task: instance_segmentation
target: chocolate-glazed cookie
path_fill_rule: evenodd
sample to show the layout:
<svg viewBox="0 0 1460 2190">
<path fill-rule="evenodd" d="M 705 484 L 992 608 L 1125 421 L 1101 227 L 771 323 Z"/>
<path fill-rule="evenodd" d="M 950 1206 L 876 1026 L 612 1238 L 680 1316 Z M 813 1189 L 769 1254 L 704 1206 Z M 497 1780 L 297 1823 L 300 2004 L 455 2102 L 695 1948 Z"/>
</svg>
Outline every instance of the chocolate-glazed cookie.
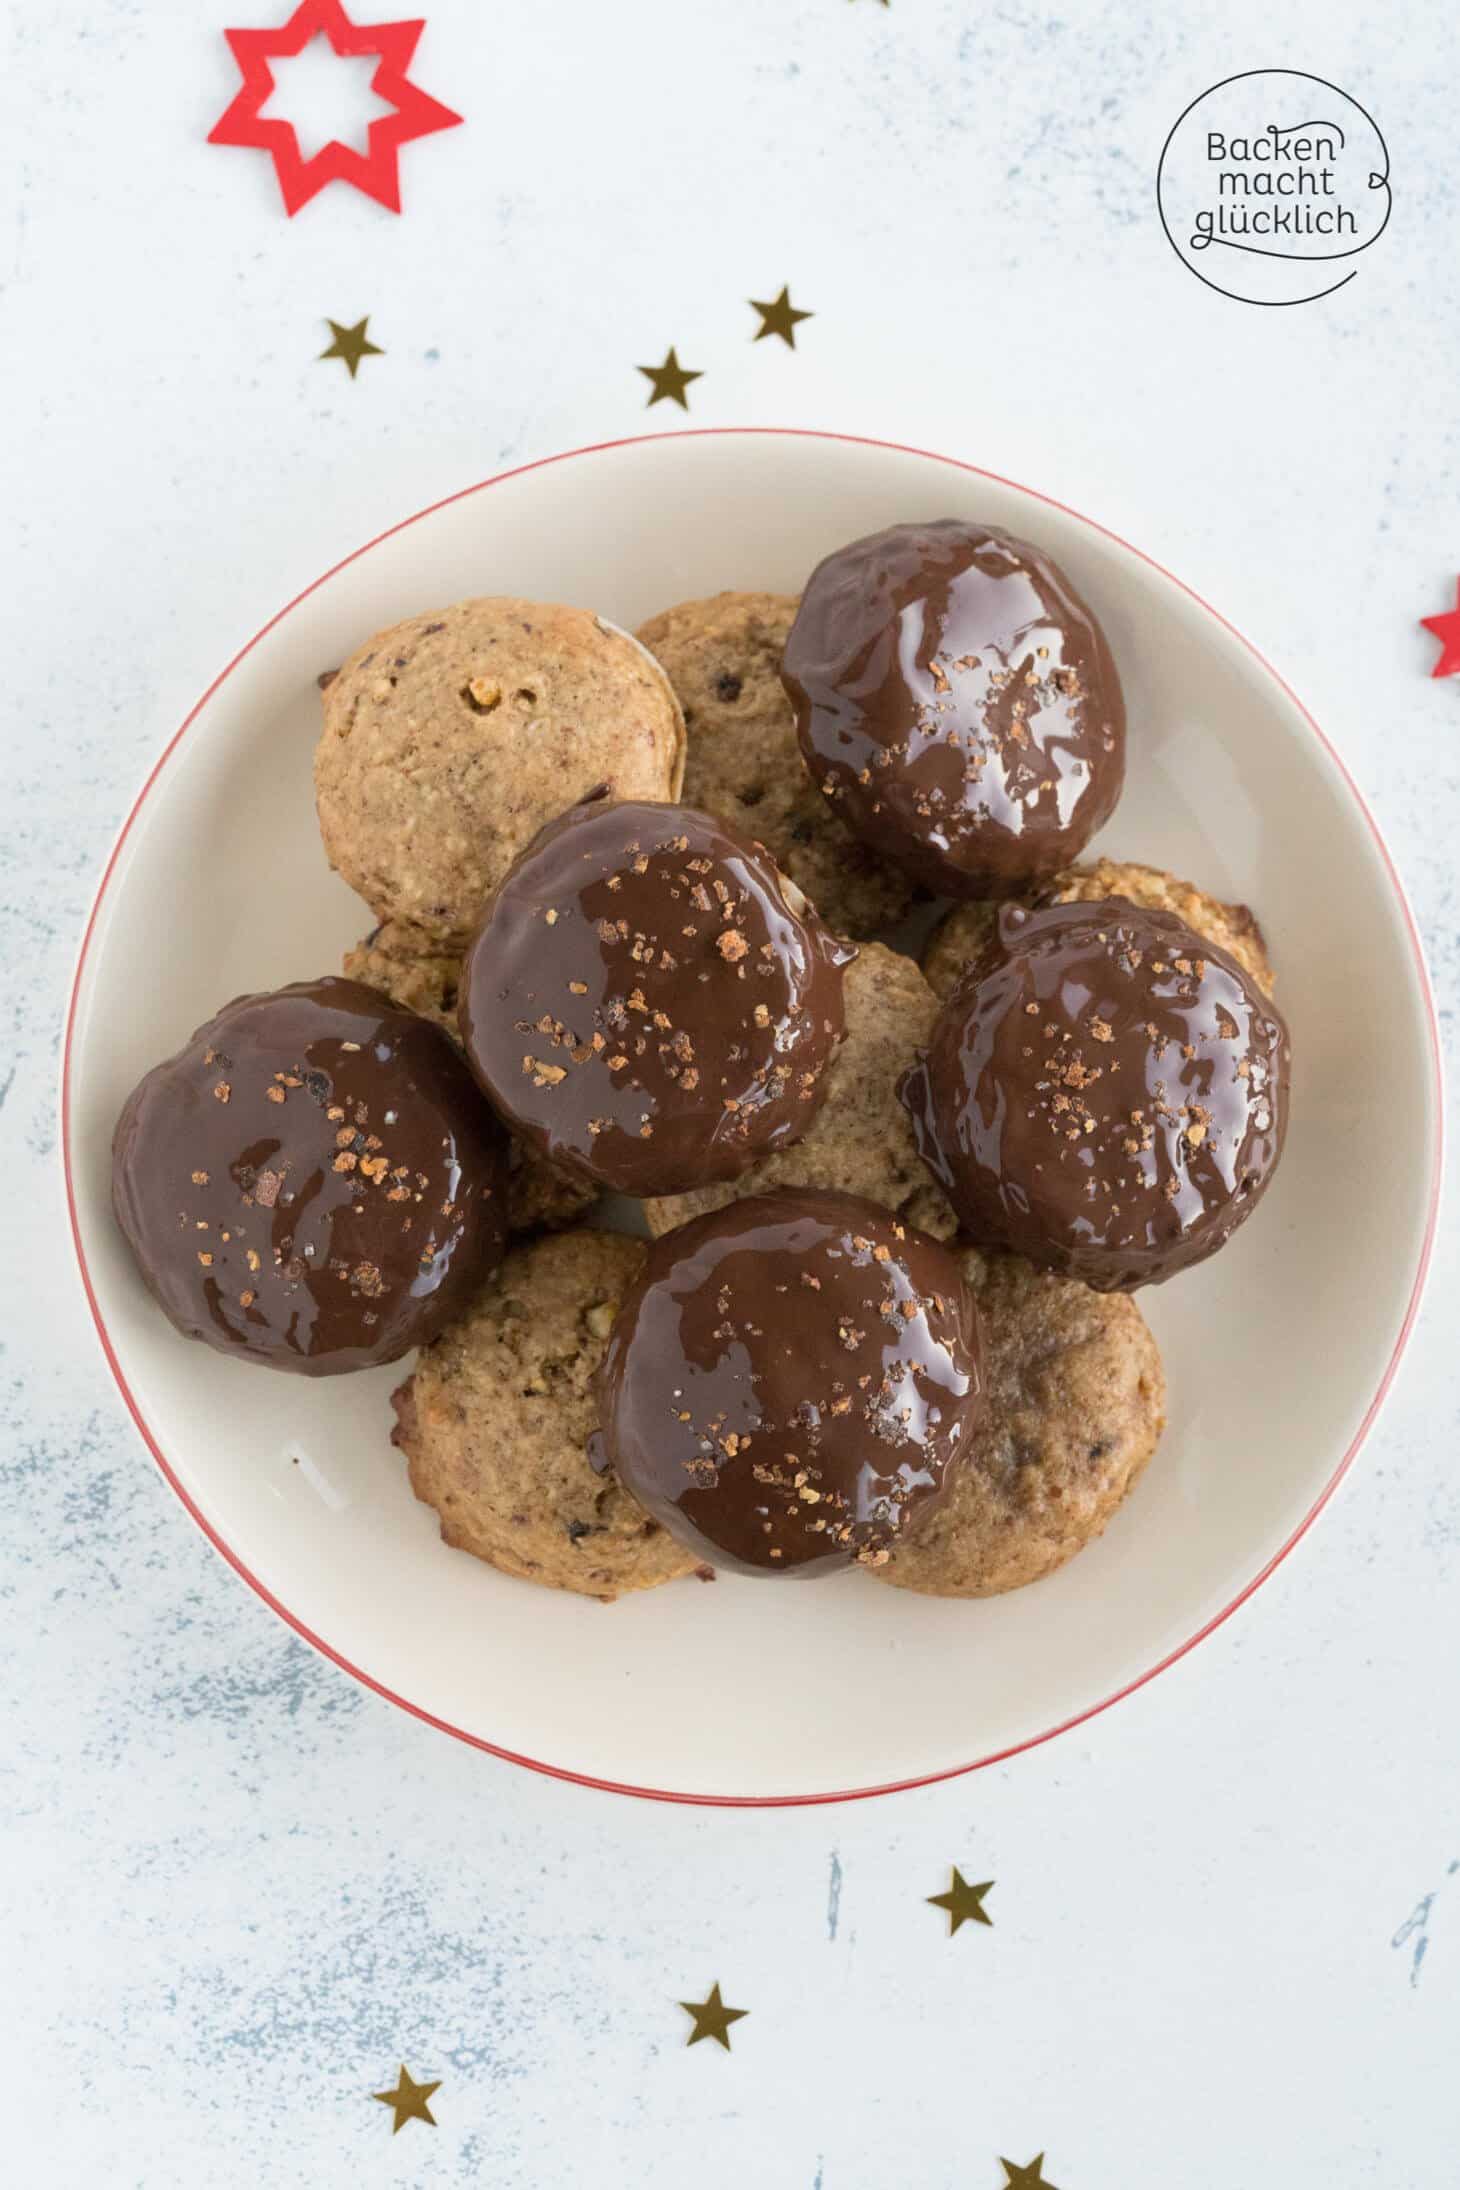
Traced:
<svg viewBox="0 0 1460 2190">
<path fill-rule="evenodd" d="M 844 1033 L 842 973 L 855 951 L 832 936 L 759 845 L 694 809 L 649 802 L 588 802 L 544 829 L 515 864 L 488 907 L 463 966 L 459 1008 L 463 1045 L 480 1082 L 520 1135 L 550 1158 L 595 1183 L 636 1196 L 678 1192 L 736 1176 L 754 1160 L 805 1133 L 823 1093 L 823 1074 Z"/>
<path fill-rule="evenodd" d="M 148 1286 L 178 1329 L 238 1358 L 316 1376 L 389 1363 L 437 1334 L 467 1303 L 505 1247 L 506 1138 L 446 1035 L 357 981 L 329 978 L 234 1000 L 140 1082 L 123 1109 L 112 1144 L 114 1209 Z"/>
<path fill-rule="evenodd" d="M 941 1498 L 949 1471 L 970 1443 L 985 1409 L 981 1339 L 974 1297 L 949 1251 L 856 1196 L 788 1190 L 735 1202 L 658 1240 L 624 1299 L 599 1373 L 600 1431 L 594 1454 L 665 1527 L 715 1565 L 757 1574 L 817 1575 L 851 1562 L 882 1565 L 907 1518 Z"/>
<path fill-rule="evenodd" d="M 1255 1207 L 1279 1160 L 1286 1124 L 1289 1064 L 1288 1032 L 1273 1005 L 1235 959 L 1172 915 L 1115 899 L 1043 908 L 1000 907 L 995 942 L 967 970 L 944 1006 L 927 1050 L 900 1087 L 924 1159 L 978 1244 L 1002 1246 L 1105 1291 L 1167 1279 L 1218 1250 Z"/>
<path fill-rule="evenodd" d="M 1054 562 L 1029 543 L 961 520 L 896 526 L 838 550 L 813 572 L 786 643 L 782 670 L 807 765 L 844 820 L 918 882 L 936 892 L 967 899 L 1002 894 L 1068 866 L 1113 810 L 1124 781 L 1125 711 L 1118 673 L 1098 621 Z"/>
</svg>

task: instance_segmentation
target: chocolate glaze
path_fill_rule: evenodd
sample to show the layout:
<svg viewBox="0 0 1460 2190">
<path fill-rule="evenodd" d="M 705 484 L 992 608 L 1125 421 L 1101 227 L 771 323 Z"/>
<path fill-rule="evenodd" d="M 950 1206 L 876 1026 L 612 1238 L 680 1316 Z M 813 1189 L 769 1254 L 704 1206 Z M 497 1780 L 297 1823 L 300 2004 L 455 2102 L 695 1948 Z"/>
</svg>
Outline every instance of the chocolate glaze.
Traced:
<svg viewBox="0 0 1460 2190">
<path fill-rule="evenodd" d="M 923 1158 L 979 1244 L 1002 1246 L 1102 1290 L 1129 1289 L 1166 1278 L 1214 1253 L 1251 1213 L 1277 1166 L 1287 1125 L 1289 1038 L 1280 1015 L 1233 958 L 1171 915 L 1115 899 L 1035 910 L 1001 906 L 996 941 L 966 971 L 944 1006 L 928 1049 L 899 1087 Z"/>
<path fill-rule="evenodd" d="M 359 982 L 328 978 L 231 1001 L 176 1055 L 147 1074 L 124 1106 L 113 1141 L 113 1203 L 144 1279 L 177 1329 L 238 1358 L 319 1376 L 387 1363 L 438 1334 L 505 1251 L 507 1141 L 445 1033 Z"/>
<path fill-rule="evenodd" d="M 896 526 L 836 551 L 813 572 L 786 643 L 782 672 L 808 767 L 845 821 L 929 890 L 964 898 L 998 895 L 1069 865 L 1114 809 L 1125 777 L 1125 712 L 1119 677 L 1101 627 L 1057 565 L 1030 544 L 983 527 L 953 520 Z"/>
<path fill-rule="evenodd" d="M 851 1195 L 795 1190 L 740 1199 L 657 1240 L 621 1308 L 597 1379 L 603 1428 L 594 1453 L 668 1529 L 714 1564 L 756 1574 L 817 1575 L 858 1560 L 881 1565 L 905 1520 L 939 1501 L 949 1468 L 966 1449 L 985 1409 L 981 1338 L 975 1301 L 950 1253 L 927 1236 L 899 1225 L 881 1206 Z"/>
<path fill-rule="evenodd" d="M 543 830 L 510 870 L 488 907 L 463 966 L 458 1014 L 467 1055 L 483 1087 L 520 1134 L 552 1159 L 594 1182 L 637 1197 L 679 1192 L 734 1177 L 757 1158 L 803 1136 L 824 1094 L 823 1072 L 844 1034 L 842 974 L 856 952 L 835 940 L 758 844 L 698 811 L 665 803 L 583 803 Z"/>
</svg>

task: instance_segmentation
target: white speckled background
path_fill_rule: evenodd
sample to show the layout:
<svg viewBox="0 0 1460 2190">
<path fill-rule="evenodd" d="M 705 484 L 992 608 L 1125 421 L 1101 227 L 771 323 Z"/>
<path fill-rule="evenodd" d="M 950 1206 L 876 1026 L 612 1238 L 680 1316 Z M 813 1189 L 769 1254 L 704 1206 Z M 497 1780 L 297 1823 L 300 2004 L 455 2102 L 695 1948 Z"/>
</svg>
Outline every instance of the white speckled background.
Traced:
<svg viewBox="0 0 1460 2190">
<path fill-rule="evenodd" d="M 31 2190 L 463 2184 L 606 2190 L 998 2190 L 997 2154 L 1046 2160 L 1060 2190 L 1442 2190 L 1459 2180 L 1460 1502 L 1454 1229 L 1442 1231 L 1428 1307 L 1385 1419 L 1321 1527 L 1243 1614 L 1158 1683 L 1074 1735 L 976 1778 L 860 1807 L 761 1816 L 666 1810 L 551 1784 L 469 1752 L 370 1697 L 292 1638 L 215 1558 L 155 1473 L 108 1383 L 71 1269 L 55 1149 L 58 1027 L 74 949 L 104 852 L 152 756 L 233 649 L 327 563 L 409 510 L 508 463 L 677 418 L 632 371 L 676 343 L 696 382 L 691 423 L 796 422 L 906 438 L 1052 491 L 1143 545 L 1219 605 L 1288 675 L 1336 740 L 1391 838 L 1430 948 L 1448 1043 L 1459 989 L 1460 683 L 1433 684 L 1419 616 L 1449 607 L 1460 558 L 1460 304 L 1453 11 L 1436 0 L 997 0 L 614 0 L 435 0 L 414 74 L 467 115 L 467 127 L 405 148 L 403 219 L 337 188 L 286 223 L 265 157 L 203 144 L 236 83 L 220 24 L 282 18 L 287 1 L 60 0 L 9 13 L 0 35 L 0 413 L 7 515 L 0 869 L 0 1388 L 0 2182 Z M 1394 221 L 1341 296 L 1292 311 L 1252 310 L 1207 293 L 1175 260 L 1153 208 L 1154 163 L 1177 112 L 1219 76 L 1278 63 L 1332 77 L 1376 114 L 1392 154 Z M 995 1881 L 992 1928 L 949 1939 L 922 1902 L 955 1863 Z M 744 2007 L 732 2054 L 685 2046 L 677 2002 L 717 1980 Z M 786 283 L 813 312 L 796 353 L 759 343 L 745 301 Z M 435 2131 L 370 2104 L 401 2061 L 441 2082 Z M 385 354 L 350 379 L 314 358 L 335 319 L 365 314 Z"/>
</svg>

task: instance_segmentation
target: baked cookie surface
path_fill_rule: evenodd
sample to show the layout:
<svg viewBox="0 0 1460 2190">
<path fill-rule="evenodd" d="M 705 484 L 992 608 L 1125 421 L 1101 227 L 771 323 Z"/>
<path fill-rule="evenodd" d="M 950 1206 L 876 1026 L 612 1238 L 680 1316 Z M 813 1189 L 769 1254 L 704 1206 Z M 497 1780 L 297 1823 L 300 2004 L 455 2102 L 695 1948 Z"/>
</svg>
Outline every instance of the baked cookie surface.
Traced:
<svg viewBox="0 0 1460 2190">
<path fill-rule="evenodd" d="M 894 866 L 879 860 L 836 815 L 807 772 L 800 753 L 791 706 L 780 680 L 781 655 L 798 604 L 796 597 L 752 592 L 728 592 L 671 607 L 641 627 L 638 636 L 664 667 L 684 712 L 688 737 L 683 800 L 757 837 L 835 931 L 855 939 L 896 924 L 907 911 L 915 892 Z"/>
<path fill-rule="evenodd" d="M 398 1421 L 392 1439 L 406 1455 L 414 1494 L 438 1512 L 443 1540 L 520 1579 L 605 1600 L 695 1573 L 699 1564 L 608 1475 L 595 1475 L 585 1453 L 598 1419 L 592 1385 L 622 1294 L 643 1263 L 643 1244 L 618 1235 L 582 1230 L 542 1238 L 513 1249 L 466 1314 L 419 1357 L 414 1374 L 393 1396 Z"/>
<path fill-rule="evenodd" d="M 401 922 L 385 922 L 346 953 L 342 969 L 347 976 L 379 990 L 396 1003 L 441 1027 L 459 1047 L 456 1005 L 462 960 L 459 951 Z M 598 1199 L 595 1190 L 511 1137 L 507 1201 L 507 1224 L 513 1234 L 563 1228 L 577 1222 Z"/>
<path fill-rule="evenodd" d="M 1227 903 L 1158 868 L 1101 859 L 1067 869 L 1043 890 L 1019 901 L 1039 906 L 1122 897 L 1144 909 L 1172 913 L 1201 935 L 1230 954 L 1267 995 L 1273 994 L 1274 976 L 1261 926 L 1247 905 Z M 992 901 L 955 906 L 934 929 L 923 954 L 922 971 L 940 1000 L 948 996 L 968 962 L 986 948 L 995 933 L 998 905 Z"/>
<path fill-rule="evenodd" d="M 318 816 L 328 861 L 383 920 L 405 920 L 435 938 L 465 943 L 489 894 L 545 822 L 605 784 L 615 798 L 675 799 L 682 779 L 685 729 L 665 672 L 630 638 L 582 609 L 503 598 L 468 600 L 399 624 L 367 641 L 326 685 L 314 773 Z"/>
<path fill-rule="evenodd" d="M 962 1258 L 982 1315 L 990 1410 L 943 1504 L 914 1523 L 873 1578 L 925 1594 L 979 1598 L 1015 1589 L 1054 1571 L 1101 1534 L 1154 1452 L 1165 1422 L 1165 1381 L 1158 1348 L 1138 1308 L 1128 1295 L 1097 1293 L 1075 1281 L 1040 1272 L 1019 1258 L 963 1249 Z"/>
<path fill-rule="evenodd" d="M 917 1050 L 929 1040 L 939 1003 L 913 960 L 877 942 L 864 942 L 843 976 L 846 1039 L 826 1071 L 826 1095 L 803 1139 L 753 1166 L 733 1183 L 646 1201 L 643 1206 L 650 1230 L 656 1237 L 735 1198 L 790 1187 L 822 1189 L 870 1199 L 937 1239 L 949 1239 L 957 1229 L 954 1214 L 920 1162 L 908 1117 L 897 1097 L 897 1083 Z"/>
</svg>

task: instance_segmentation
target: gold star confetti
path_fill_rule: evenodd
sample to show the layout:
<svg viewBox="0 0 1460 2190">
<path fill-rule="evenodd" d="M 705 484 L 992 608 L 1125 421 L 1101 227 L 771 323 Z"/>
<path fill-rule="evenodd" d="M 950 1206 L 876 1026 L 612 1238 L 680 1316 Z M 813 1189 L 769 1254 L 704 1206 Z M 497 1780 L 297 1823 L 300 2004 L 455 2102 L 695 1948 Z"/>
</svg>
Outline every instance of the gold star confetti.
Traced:
<svg viewBox="0 0 1460 2190">
<path fill-rule="evenodd" d="M 930 1904 L 946 1910 L 950 1917 L 949 1936 L 954 1935 L 965 1921 L 973 1921 L 992 1927 L 992 1920 L 982 1908 L 983 1899 L 992 1888 L 993 1880 L 970 1886 L 956 1866 L 952 1870 L 952 1883 L 947 1893 L 926 1897 Z"/>
<path fill-rule="evenodd" d="M 368 355 L 385 355 L 384 351 L 367 339 L 368 314 L 361 321 L 347 328 L 327 318 L 333 337 L 331 345 L 319 355 L 319 361 L 336 358 L 345 362 L 352 380 L 356 377 L 361 360 Z"/>
<path fill-rule="evenodd" d="M 771 302 L 749 300 L 752 308 L 760 315 L 762 324 L 752 339 L 758 342 L 770 335 L 779 336 L 790 348 L 795 349 L 795 326 L 814 316 L 811 312 L 794 308 L 790 301 L 788 287 L 783 286 L 779 296 Z"/>
<path fill-rule="evenodd" d="M 675 347 L 671 346 L 662 365 L 655 367 L 640 366 L 635 368 L 651 382 L 651 392 L 646 407 L 651 407 L 663 399 L 675 400 L 683 409 L 688 410 L 687 391 L 689 384 L 703 376 L 702 372 L 681 367 L 678 360 Z"/>
<path fill-rule="evenodd" d="M 714 2038 L 725 2050 L 730 2051 L 729 2029 L 733 2022 L 744 2018 L 748 2011 L 728 2007 L 723 2003 L 718 1981 L 704 2003 L 679 2002 L 680 2006 L 693 2018 L 694 2027 L 686 2043 L 691 2046 L 705 2038 Z"/>
<path fill-rule="evenodd" d="M 1020 2166 L 1001 2156 L 1000 2163 L 1006 2172 L 1006 2183 L 1003 2190 L 1059 2190 L 1043 2173 L 1044 2152 L 1040 2152 L 1028 2165 Z"/>
<path fill-rule="evenodd" d="M 416 2084 L 402 2063 L 397 2087 L 393 2090 L 371 2094 L 375 2100 L 394 2109 L 393 2135 L 399 2132 L 406 2120 L 418 2119 L 432 2126 L 437 2126 L 427 2102 L 440 2087 L 440 2080 Z"/>
</svg>

